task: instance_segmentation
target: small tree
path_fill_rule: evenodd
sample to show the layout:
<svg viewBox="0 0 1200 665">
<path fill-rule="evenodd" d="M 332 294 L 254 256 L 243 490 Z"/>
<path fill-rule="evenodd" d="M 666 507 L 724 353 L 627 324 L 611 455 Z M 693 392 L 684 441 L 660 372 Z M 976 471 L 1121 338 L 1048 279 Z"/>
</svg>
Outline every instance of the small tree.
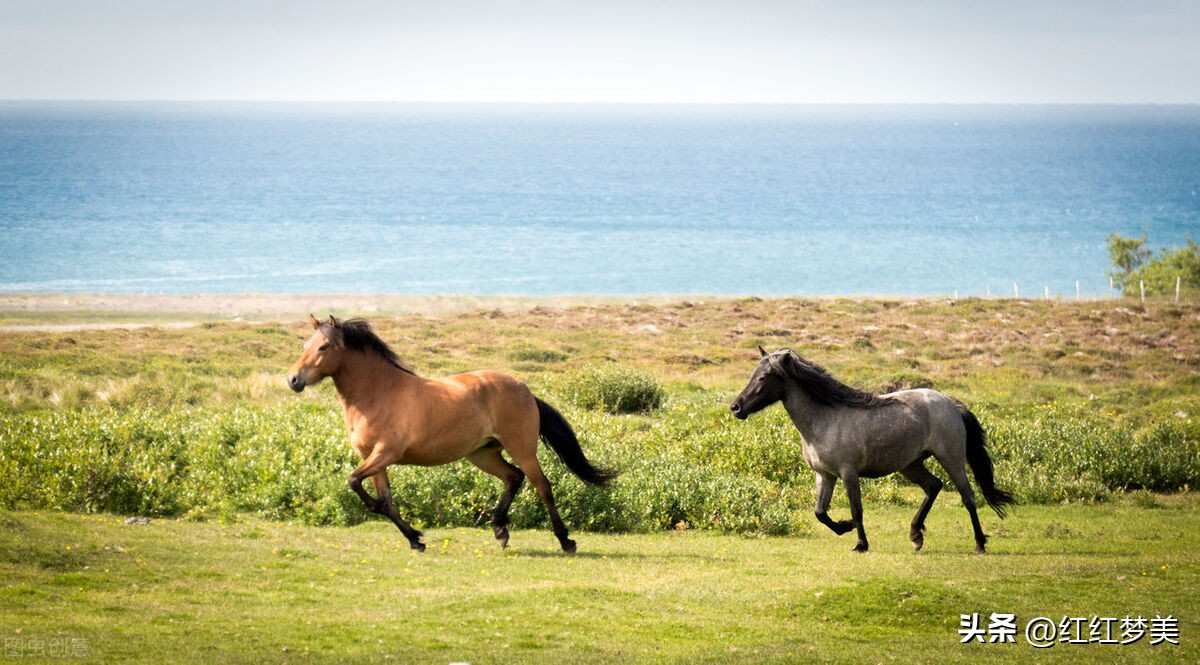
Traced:
<svg viewBox="0 0 1200 665">
<path fill-rule="evenodd" d="M 1147 230 L 1144 229 L 1141 238 L 1126 237 L 1116 232 L 1110 233 L 1107 239 L 1109 255 L 1116 269 L 1108 274 L 1113 278 L 1118 287 L 1124 291 L 1130 283 L 1131 275 L 1140 268 L 1152 256 L 1152 252 L 1147 246 Z"/>
<path fill-rule="evenodd" d="M 1174 293 L 1177 278 L 1180 282 L 1182 289 L 1190 293 L 1200 288 L 1200 246 L 1189 238 L 1184 246 L 1174 249 L 1164 249 L 1131 274 L 1128 287 L 1131 292 L 1138 282 L 1144 282 L 1147 294 L 1160 295 L 1170 295 Z"/>
<path fill-rule="evenodd" d="M 1186 239 L 1185 246 L 1174 249 L 1163 248 L 1156 254 L 1146 246 L 1147 236 L 1145 230 L 1140 238 L 1132 238 L 1113 233 L 1108 236 L 1108 248 L 1114 267 L 1109 273 L 1124 294 L 1135 295 L 1140 291 L 1139 285 L 1144 283 L 1146 293 L 1150 295 L 1169 295 L 1173 293 L 1178 278 L 1183 289 L 1191 292 L 1200 289 L 1200 246 L 1190 238 Z"/>
</svg>

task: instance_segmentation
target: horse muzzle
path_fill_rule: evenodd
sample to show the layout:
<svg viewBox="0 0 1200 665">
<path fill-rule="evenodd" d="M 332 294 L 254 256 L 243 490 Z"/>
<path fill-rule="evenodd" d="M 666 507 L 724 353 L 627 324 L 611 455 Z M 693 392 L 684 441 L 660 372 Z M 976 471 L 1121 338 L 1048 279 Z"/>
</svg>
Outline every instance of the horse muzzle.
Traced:
<svg viewBox="0 0 1200 665">
<path fill-rule="evenodd" d="M 287 377 L 287 384 L 294 392 L 299 393 L 303 391 L 307 384 L 306 378 L 302 372 L 300 373 L 293 374 Z"/>
<path fill-rule="evenodd" d="M 735 401 L 730 405 L 730 409 L 733 415 L 740 420 L 746 420 L 750 414 L 747 410 L 744 409 L 740 401 Z"/>
</svg>

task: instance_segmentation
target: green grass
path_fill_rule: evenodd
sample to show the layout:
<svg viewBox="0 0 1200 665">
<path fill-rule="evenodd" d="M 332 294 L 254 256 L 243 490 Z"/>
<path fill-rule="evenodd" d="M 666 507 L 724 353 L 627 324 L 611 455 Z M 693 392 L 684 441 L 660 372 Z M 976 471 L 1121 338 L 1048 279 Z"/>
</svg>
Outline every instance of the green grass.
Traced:
<svg viewBox="0 0 1200 665">
<path fill-rule="evenodd" d="M 561 557 L 539 501 L 526 489 L 513 505 L 513 549 L 502 553 L 483 527 L 499 484 L 466 464 L 391 471 L 400 510 L 428 532 L 429 552 L 415 556 L 391 526 L 367 515 L 344 481 L 354 464 L 331 385 L 293 395 L 282 381 L 309 331 L 305 323 L 207 323 L 189 328 L 0 330 L 0 633 L 23 658 L 39 645 L 85 644 L 92 661 L 331 662 L 668 662 L 1197 661 L 1199 552 L 1200 414 L 1200 304 L 1012 301 L 750 300 L 484 309 L 427 316 L 375 317 L 376 329 L 420 374 L 435 375 L 487 367 L 513 372 L 568 416 L 593 462 L 624 472 L 608 491 L 582 485 L 549 452 L 542 456 L 564 518 L 581 545 L 578 557 Z M 726 408 L 757 362 L 757 345 L 795 348 L 851 384 L 875 391 L 930 385 L 966 402 L 988 428 L 998 483 L 1024 502 L 1007 521 L 983 510 L 990 554 L 976 558 L 967 518 L 955 493 L 944 492 L 930 517 L 926 551 L 914 556 L 906 532 L 919 495 L 900 478 L 874 479 L 863 486 L 871 553 L 859 557 L 812 518 L 813 488 L 796 433 L 779 407 L 738 423 Z M 959 614 L 1015 612 L 1022 625 L 1033 617 L 1173 615 L 1180 620 L 1181 646 L 1055 645 L 959 645 Z M 650 395 L 632 414 L 575 397 L 594 367 L 593 383 L 612 383 L 618 395 Z M 6 318 L 27 325 L 138 321 L 139 315 L 24 313 Z M 133 514 L 157 516 L 146 527 L 121 523 Z M 839 489 L 834 512 L 847 511 Z"/>
<path fill-rule="evenodd" d="M 0 634 L 13 645 L 56 639 L 86 643 L 89 661 L 172 662 L 665 662 L 1194 662 L 1200 657 L 1199 536 L 1189 525 L 1200 523 L 1200 499 L 1195 495 L 1133 499 L 1095 506 L 1022 507 L 1003 522 L 985 514 L 985 528 L 992 536 L 989 554 L 975 557 L 965 511 L 946 494 L 931 514 L 925 551 L 914 555 L 907 540 L 908 507 L 869 505 L 865 514 L 873 549 L 866 555 L 851 554 L 852 541 L 821 529 L 808 537 L 741 537 L 694 530 L 630 536 L 576 532 L 580 554 L 565 558 L 546 530 L 514 530 L 511 549 L 500 551 L 487 529 L 431 529 L 428 552 L 415 555 L 391 525 L 376 520 L 356 527 L 311 527 L 253 519 L 232 523 L 155 520 L 147 525 L 124 525 L 120 516 L 40 512 L 0 512 Z M 1015 613 L 1022 628 L 1033 617 L 1172 616 L 1180 620 L 1180 645 L 1059 645 L 1036 651 L 1019 634 L 1017 644 L 959 644 L 959 614 Z"/>
</svg>

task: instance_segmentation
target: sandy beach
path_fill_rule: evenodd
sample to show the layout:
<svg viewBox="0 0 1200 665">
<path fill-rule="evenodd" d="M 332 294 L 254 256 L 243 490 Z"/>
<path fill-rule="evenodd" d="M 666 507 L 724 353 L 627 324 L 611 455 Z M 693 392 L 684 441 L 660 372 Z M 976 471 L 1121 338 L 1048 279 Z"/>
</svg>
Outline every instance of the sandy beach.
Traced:
<svg viewBox="0 0 1200 665">
<path fill-rule="evenodd" d="M 306 318 L 310 314 L 318 316 L 437 316 L 484 309 L 514 311 L 545 307 L 556 308 L 610 304 L 659 304 L 684 300 L 701 301 L 718 299 L 712 296 L 589 296 L 433 295 L 285 294 L 226 294 L 168 295 L 46 293 L 0 294 L 0 329 L 61 331 L 92 328 L 124 328 L 150 325 L 179 327 L 212 321 L 243 321 L 250 322 L 289 321 Z"/>
</svg>

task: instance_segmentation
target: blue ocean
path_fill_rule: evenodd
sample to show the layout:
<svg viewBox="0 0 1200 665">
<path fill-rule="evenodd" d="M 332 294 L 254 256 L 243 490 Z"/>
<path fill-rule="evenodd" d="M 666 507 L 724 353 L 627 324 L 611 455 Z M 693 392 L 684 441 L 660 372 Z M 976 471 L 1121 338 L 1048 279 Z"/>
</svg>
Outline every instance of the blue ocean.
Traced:
<svg viewBox="0 0 1200 665">
<path fill-rule="evenodd" d="M 579 106 L 0 102 L 0 291 L 131 293 L 338 293 L 840 295 L 1006 295 L 1075 297 L 1108 294 L 1106 235 L 1148 233 L 1151 246 L 1177 245 L 1200 233 L 1200 106 Z"/>
</svg>

